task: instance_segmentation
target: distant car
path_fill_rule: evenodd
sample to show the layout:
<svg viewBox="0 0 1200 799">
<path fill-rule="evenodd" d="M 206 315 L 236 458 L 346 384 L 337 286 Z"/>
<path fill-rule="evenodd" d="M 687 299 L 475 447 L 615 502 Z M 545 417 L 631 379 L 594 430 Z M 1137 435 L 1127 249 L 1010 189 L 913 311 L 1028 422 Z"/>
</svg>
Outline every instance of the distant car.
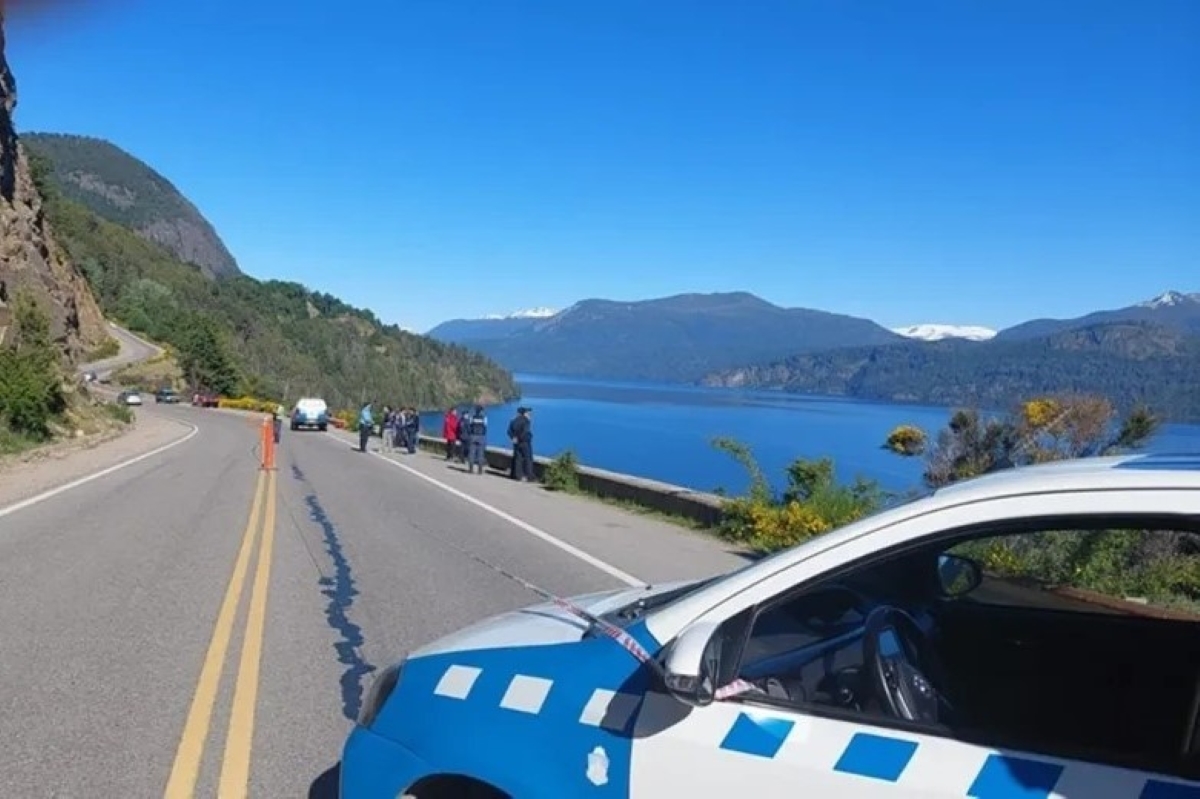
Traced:
<svg viewBox="0 0 1200 799">
<path fill-rule="evenodd" d="M 1200 603 L 1196 602 L 1200 553 L 1200 456 L 1132 455 L 1009 469 L 920 496 L 718 577 L 693 582 L 646 585 L 553 601 L 492 617 L 417 649 L 379 671 L 342 752 L 340 797 L 587 799 L 593 797 L 711 799 L 878 798 L 1078 799 L 1200 797 Z"/>
<path fill-rule="evenodd" d="M 197 392 L 192 395 L 191 405 L 198 407 L 219 407 L 219 397 L 209 392 Z"/>
<path fill-rule="evenodd" d="M 174 390 L 170 388 L 160 388 L 155 394 L 155 399 L 156 403 L 174 404 L 179 403 L 180 399 L 178 393 Z"/>
<path fill-rule="evenodd" d="M 118 394 L 117 403 L 129 406 L 139 406 L 143 405 L 143 400 L 140 393 L 136 391 L 125 391 Z"/>
<path fill-rule="evenodd" d="M 323 432 L 327 429 L 329 422 L 329 411 L 326 402 L 320 398 L 301 398 L 291 412 L 290 423 L 290 428 L 294 431 L 303 427 L 308 428 L 314 427 Z"/>
</svg>

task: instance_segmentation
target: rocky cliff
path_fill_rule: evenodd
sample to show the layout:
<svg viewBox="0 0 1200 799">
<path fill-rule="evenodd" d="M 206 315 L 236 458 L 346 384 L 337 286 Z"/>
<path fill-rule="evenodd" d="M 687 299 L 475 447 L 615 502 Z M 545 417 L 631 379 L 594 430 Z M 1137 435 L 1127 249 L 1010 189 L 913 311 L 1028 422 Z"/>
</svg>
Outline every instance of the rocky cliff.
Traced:
<svg viewBox="0 0 1200 799">
<path fill-rule="evenodd" d="M 0 7 L 0 343 L 4 338 L 11 321 L 9 305 L 20 291 L 29 291 L 50 315 L 52 334 L 66 356 L 73 361 L 105 340 L 107 333 L 104 318 L 84 279 L 55 241 L 43 214 L 42 203 L 33 182 L 27 157 L 18 140 L 12 118 L 17 101 L 16 84 L 5 57 L 4 15 Z"/>
</svg>

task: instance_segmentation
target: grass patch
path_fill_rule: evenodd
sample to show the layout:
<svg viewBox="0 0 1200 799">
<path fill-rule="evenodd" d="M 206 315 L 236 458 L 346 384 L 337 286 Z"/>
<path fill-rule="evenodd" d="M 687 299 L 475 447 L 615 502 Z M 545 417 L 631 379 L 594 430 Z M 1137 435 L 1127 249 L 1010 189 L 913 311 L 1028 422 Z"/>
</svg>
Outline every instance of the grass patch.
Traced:
<svg viewBox="0 0 1200 799">
<path fill-rule="evenodd" d="M 133 410 L 127 406 L 113 402 L 109 403 L 104 403 L 101 407 L 104 414 L 110 418 L 125 424 L 131 424 L 135 418 Z"/>
<path fill-rule="evenodd" d="M 148 391 L 155 391 L 162 387 L 169 387 L 178 390 L 185 388 L 185 382 L 183 372 L 174 358 L 167 353 L 163 354 L 144 362 L 131 364 L 113 372 L 112 377 L 113 382 L 123 387 L 140 389 Z"/>
<path fill-rule="evenodd" d="M 44 443 L 28 436 L 15 432 L 4 427 L 0 427 L 0 456 L 6 456 L 17 455 L 32 450 Z"/>
<path fill-rule="evenodd" d="M 107 337 L 104 342 L 87 353 L 85 357 L 85 362 L 91 363 L 107 359 L 119 355 L 120 351 L 120 347 L 119 343 L 115 338 Z"/>
<path fill-rule="evenodd" d="M 692 518 L 651 508 L 631 500 L 609 497 L 579 489 L 572 493 L 576 495 L 645 517 L 695 531 L 715 533 L 717 529 Z"/>
</svg>

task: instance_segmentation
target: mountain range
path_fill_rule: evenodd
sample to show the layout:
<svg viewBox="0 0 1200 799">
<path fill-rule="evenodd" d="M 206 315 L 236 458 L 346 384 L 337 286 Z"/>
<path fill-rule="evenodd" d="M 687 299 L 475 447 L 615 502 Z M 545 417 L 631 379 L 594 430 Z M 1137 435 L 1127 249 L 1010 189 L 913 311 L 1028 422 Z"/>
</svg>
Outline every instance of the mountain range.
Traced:
<svg viewBox="0 0 1200 799">
<path fill-rule="evenodd" d="M 478 349 L 513 371 L 612 379 L 644 379 L 946 405 L 1002 406 L 1029 395 L 1067 391 L 1103 392 L 1121 406 L 1144 402 L 1172 420 L 1200 419 L 1200 295 L 1171 290 L 1144 302 L 1069 319 L 1036 319 L 999 331 L 979 326 L 928 324 L 889 330 L 870 320 L 803 308 L 781 308 L 749 293 L 689 294 L 636 302 L 588 299 L 554 315 L 515 315 L 492 319 L 456 320 L 436 326 L 428 335 Z"/>
<path fill-rule="evenodd" d="M 434 339 L 466 345 L 517 371 L 606 378 L 693 381 L 716 369 L 784 357 L 793 353 L 849 345 L 876 345 L 904 341 L 903 337 L 871 321 L 818 310 L 781 308 L 747 292 L 705 294 L 691 293 L 643 301 L 583 300 L 552 316 L 450 321 L 428 331 Z"/>
</svg>

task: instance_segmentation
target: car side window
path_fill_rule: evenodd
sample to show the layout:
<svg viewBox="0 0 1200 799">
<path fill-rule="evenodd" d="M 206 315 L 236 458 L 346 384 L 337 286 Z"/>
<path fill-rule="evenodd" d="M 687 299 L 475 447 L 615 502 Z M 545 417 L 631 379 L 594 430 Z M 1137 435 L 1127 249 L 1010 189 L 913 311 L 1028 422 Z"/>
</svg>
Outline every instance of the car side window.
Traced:
<svg viewBox="0 0 1200 799">
<path fill-rule="evenodd" d="M 981 538 L 957 545 L 948 552 L 972 559 L 981 566 L 986 576 L 983 585 L 957 601 L 1063 610 L 1084 613 L 1144 614 L 1153 610 L 1200 613 L 1200 536 L 1194 532 L 1162 529 L 1107 529 L 1044 530 Z"/>
<path fill-rule="evenodd" d="M 973 528 L 917 551 L 911 548 L 873 560 L 806 589 L 780 596 L 756 610 L 736 674 L 757 688 L 735 701 L 789 705 L 803 712 L 905 727 L 990 745 L 1193 777 L 1200 774 L 1200 529 L 1189 524 L 1079 519 L 1075 525 L 1033 522 L 993 534 Z M 897 690 L 908 679 L 912 691 Z"/>
</svg>

